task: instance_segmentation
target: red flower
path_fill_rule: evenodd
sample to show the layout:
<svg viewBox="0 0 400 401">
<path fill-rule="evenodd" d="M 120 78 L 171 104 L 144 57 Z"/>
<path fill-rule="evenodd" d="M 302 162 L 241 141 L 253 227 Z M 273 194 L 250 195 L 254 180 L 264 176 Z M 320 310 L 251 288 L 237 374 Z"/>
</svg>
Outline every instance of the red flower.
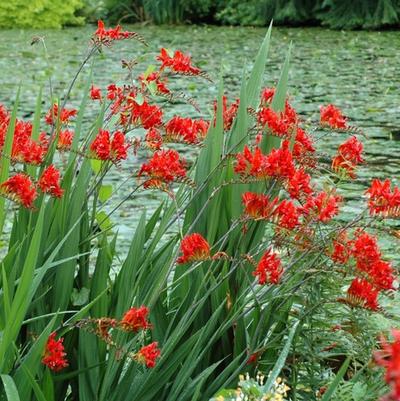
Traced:
<svg viewBox="0 0 400 401">
<path fill-rule="evenodd" d="M 65 151 L 70 150 L 70 149 L 72 145 L 74 134 L 74 132 L 69 130 L 62 130 L 64 131 L 60 131 L 57 145 L 57 149 L 61 151 Z"/>
<path fill-rule="evenodd" d="M 163 142 L 162 137 L 160 133 L 157 129 L 153 128 L 150 128 L 146 134 L 145 139 L 146 144 L 150 149 L 155 150 L 160 150 Z"/>
<path fill-rule="evenodd" d="M 355 278 L 352 282 L 348 290 L 348 297 L 351 304 L 373 310 L 378 310 L 378 297 L 379 291 L 374 288 L 366 279 Z"/>
<path fill-rule="evenodd" d="M 266 178 L 266 174 L 264 172 L 262 168 L 265 163 L 265 155 L 263 155 L 260 148 L 256 147 L 253 154 L 246 144 L 245 145 L 243 152 L 236 155 L 236 163 L 234 169 L 235 172 L 245 177 L 248 176 L 252 176 L 260 178 Z"/>
<path fill-rule="evenodd" d="M 101 42 L 105 44 L 109 44 L 111 42 L 115 40 L 119 40 L 126 39 L 137 36 L 137 33 L 133 32 L 126 31 L 122 31 L 122 26 L 118 25 L 114 28 L 105 29 L 104 21 L 98 19 L 98 27 L 94 34 L 94 37 Z"/>
<path fill-rule="evenodd" d="M 347 119 L 343 115 L 340 109 L 331 104 L 320 107 L 320 121 L 321 125 L 327 125 L 333 128 L 346 128 L 347 124 Z"/>
<path fill-rule="evenodd" d="M 312 138 L 302 129 L 298 127 L 296 133 L 295 141 L 293 147 L 292 153 L 293 155 L 293 159 L 297 161 L 298 163 L 309 167 L 313 167 L 316 163 L 314 153 L 315 153 L 315 149 L 313 145 Z M 289 141 L 285 139 L 286 146 L 289 146 Z"/>
<path fill-rule="evenodd" d="M 269 155 L 263 155 L 258 147 L 256 147 L 253 154 L 246 145 L 243 152 L 236 155 L 236 164 L 233 170 L 244 177 L 252 177 L 260 179 L 263 179 L 271 177 L 282 178 L 289 178 L 294 174 L 295 169 L 291 153 L 287 147 L 285 146 L 278 149 L 273 149 Z"/>
<path fill-rule="evenodd" d="M 260 260 L 255 271 L 253 273 L 254 276 L 258 277 L 258 281 L 260 285 L 267 283 L 278 284 L 282 275 L 283 271 L 279 257 L 269 248 L 264 254 Z"/>
<path fill-rule="evenodd" d="M 58 339 L 60 340 L 55 340 L 56 333 L 54 331 L 49 337 L 47 341 L 46 346 L 42 360 L 42 363 L 52 370 L 56 372 L 61 370 L 68 366 L 68 362 L 66 358 L 65 359 L 66 354 L 64 351 L 63 338 Z"/>
<path fill-rule="evenodd" d="M 111 160 L 125 160 L 127 157 L 127 151 L 130 145 L 125 142 L 125 135 L 120 131 L 116 131 L 113 135 L 110 146 L 110 154 Z"/>
<path fill-rule="evenodd" d="M 55 197 L 61 198 L 64 192 L 60 185 L 60 172 L 53 165 L 49 165 L 43 172 L 38 182 L 38 186 L 42 192 L 47 193 Z"/>
<path fill-rule="evenodd" d="M 151 324 L 147 321 L 149 312 L 148 307 L 142 306 L 138 308 L 133 307 L 126 312 L 123 317 L 119 324 L 123 330 L 130 332 L 136 332 L 140 330 L 145 330 L 151 328 Z"/>
<path fill-rule="evenodd" d="M 287 184 L 287 190 L 290 196 L 295 199 L 301 199 L 311 194 L 313 191 L 310 185 L 311 176 L 304 171 L 305 170 L 301 168 L 296 170 L 293 176 L 289 177 Z"/>
<path fill-rule="evenodd" d="M 123 90 L 115 85 L 116 84 L 110 84 L 107 88 L 107 99 L 110 100 L 114 100 L 118 97 L 119 97 L 123 94 Z"/>
<path fill-rule="evenodd" d="M 267 127 L 271 132 L 273 134 L 280 137 L 287 137 L 290 126 L 285 119 L 282 113 L 277 113 L 268 107 L 269 108 L 261 108 L 259 112 L 257 117 L 258 121 L 263 127 Z"/>
<path fill-rule="evenodd" d="M 40 141 L 38 142 L 31 139 L 32 131 L 32 123 L 22 121 L 17 119 L 15 125 L 12 148 L 11 155 L 12 162 L 26 163 L 36 165 L 40 165 L 43 161 L 47 148 L 45 144 Z M 0 147 L 4 147 L 5 138 L 7 131 L 9 122 L 8 117 L 0 126 Z"/>
<path fill-rule="evenodd" d="M 1 195 L 22 205 L 28 208 L 32 208 L 33 203 L 37 196 L 37 192 L 34 185 L 31 180 L 26 174 L 18 173 L 10 178 L 0 185 L 0 191 Z"/>
<path fill-rule="evenodd" d="M 153 72 L 145 76 L 143 75 L 139 76 L 139 80 L 140 80 L 142 87 L 143 90 L 150 86 L 154 81 L 156 92 L 162 94 L 168 94 L 172 92 L 167 88 L 166 83 L 167 82 L 166 78 L 161 79 L 160 73 L 158 72 Z"/>
<path fill-rule="evenodd" d="M 67 124 L 71 118 L 76 116 L 78 110 L 74 109 L 62 109 L 60 114 L 59 116 L 58 104 L 53 104 L 52 108 L 49 110 L 45 117 L 45 120 L 47 124 L 51 125 L 55 123 L 58 119 L 59 118 L 60 119 L 60 123 L 65 124 Z"/>
<path fill-rule="evenodd" d="M 356 268 L 368 275 L 372 283 L 376 288 L 384 290 L 385 289 L 392 289 L 393 287 L 394 278 L 393 269 L 390 263 L 386 262 L 381 259 L 381 253 L 377 243 L 377 239 L 366 232 L 362 231 L 357 233 L 357 238 L 354 240 L 353 245 L 352 253 L 356 260 Z"/>
<path fill-rule="evenodd" d="M 347 237 L 347 233 L 344 231 L 342 231 L 333 242 L 333 250 L 330 256 L 332 260 L 336 263 L 341 264 L 346 264 L 351 256 L 351 243 Z"/>
<path fill-rule="evenodd" d="M 182 256 L 177 259 L 177 263 L 180 264 L 197 261 L 201 261 L 205 260 L 210 259 L 210 247 L 208 243 L 201 234 L 194 233 L 186 236 L 182 239 L 180 247 L 182 254 Z"/>
<path fill-rule="evenodd" d="M 235 118 L 236 117 L 239 106 L 240 100 L 236 99 L 228 108 L 227 97 L 224 95 L 222 99 L 222 107 L 224 131 L 229 131 Z M 216 117 L 218 102 L 214 100 L 214 127 L 216 123 Z"/>
<path fill-rule="evenodd" d="M 356 259 L 361 269 L 359 269 L 365 271 L 369 269 L 360 266 L 365 265 L 369 265 L 370 261 L 380 259 L 381 253 L 377 241 L 376 237 L 372 236 L 368 233 L 364 231 L 361 231 L 356 234 L 357 236 L 353 244 L 352 254 Z"/>
<path fill-rule="evenodd" d="M 110 131 L 100 129 L 98 134 L 90 146 L 91 151 L 98 159 L 102 160 L 106 160 L 117 161 L 126 159 L 127 155 L 127 150 L 129 146 L 125 141 L 125 136 L 121 131 L 116 131 L 110 139 Z"/>
<path fill-rule="evenodd" d="M 259 352 L 255 352 L 251 354 L 250 354 L 246 362 L 247 365 L 249 365 L 257 363 L 257 362 L 260 357 L 262 353 L 262 351 L 257 351 Z"/>
<path fill-rule="evenodd" d="M 371 263 L 370 268 L 368 272 L 372 281 L 372 283 L 377 289 L 382 290 L 389 290 L 394 288 L 393 285 L 395 278 L 393 269 L 391 263 L 386 261 L 380 260 L 376 260 Z"/>
<path fill-rule="evenodd" d="M 294 229 L 299 223 L 299 217 L 300 217 L 298 209 L 292 201 L 288 200 L 283 200 L 276 208 L 274 212 L 274 216 L 277 217 L 278 221 L 277 223 L 279 227 L 289 229 Z"/>
<path fill-rule="evenodd" d="M 369 197 L 369 201 L 368 203 L 371 215 L 379 215 L 389 217 L 398 217 L 400 214 L 400 191 L 398 187 L 394 186 L 392 191 L 391 187 L 392 185 L 389 179 L 382 181 L 375 179 L 371 182 L 371 187 L 365 192 Z"/>
<path fill-rule="evenodd" d="M 158 342 L 154 342 L 150 344 L 141 348 L 135 356 L 135 359 L 139 362 L 146 365 L 149 369 L 155 367 L 156 360 L 160 355 L 161 352 L 158 348 Z"/>
<path fill-rule="evenodd" d="M 245 192 L 242 196 L 242 202 L 244 206 L 244 214 L 254 219 L 267 219 L 272 215 L 274 207 L 278 201 L 276 197 L 271 203 L 268 196 L 262 194 L 258 194 L 250 192 Z"/>
<path fill-rule="evenodd" d="M 110 135 L 109 131 L 101 129 L 100 128 L 99 132 L 90 146 L 90 150 L 95 154 L 98 159 L 103 160 L 108 160 L 110 157 Z"/>
<path fill-rule="evenodd" d="M 265 87 L 267 88 L 264 88 L 261 94 L 261 103 L 263 104 L 270 103 L 272 100 L 275 94 L 275 88 L 271 88 Z"/>
<path fill-rule="evenodd" d="M 154 153 L 154 154 L 150 160 L 142 165 L 138 175 L 146 175 L 150 178 L 144 184 L 144 188 L 155 187 L 160 187 L 164 183 L 170 183 L 179 178 L 186 177 L 185 161 L 181 159 L 178 152 L 174 150 L 161 150 Z"/>
<path fill-rule="evenodd" d="M 202 72 L 199 68 L 195 67 L 191 64 L 191 57 L 182 53 L 181 51 L 175 51 L 175 52 L 172 58 L 166 49 L 162 47 L 160 54 L 157 58 L 162 64 L 160 70 L 162 70 L 166 67 L 177 73 L 180 73 L 192 75 L 198 75 Z"/>
<path fill-rule="evenodd" d="M 338 203 L 342 201 L 342 197 L 334 194 L 329 194 L 325 192 L 321 192 L 314 196 L 309 198 L 304 206 L 303 210 L 307 215 L 310 211 L 320 222 L 326 223 L 330 221 L 333 217 L 339 213 L 339 207 Z"/>
<path fill-rule="evenodd" d="M 156 128 L 162 125 L 162 117 L 163 113 L 161 108 L 156 105 L 149 105 L 145 100 L 142 104 L 138 104 L 135 100 L 131 100 L 128 105 L 124 108 L 124 112 L 130 113 L 128 122 L 132 124 L 141 124 L 144 129 Z M 121 120 L 121 124 L 125 125 L 125 121 Z M 121 114 L 122 117 L 125 114 Z"/>
<path fill-rule="evenodd" d="M 292 154 L 287 146 L 283 143 L 281 148 L 277 149 L 273 149 L 270 154 L 267 155 L 265 162 L 265 170 L 270 177 L 282 178 L 286 179 L 292 177 L 295 172 L 295 169 L 293 161 Z"/>
<path fill-rule="evenodd" d="M 93 85 L 92 84 L 90 91 L 90 96 L 92 100 L 101 100 L 102 98 L 101 90 L 100 88 Z"/>
<path fill-rule="evenodd" d="M 174 116 L 171 120 L 167 122 L 165 126 L 167 139 L 171 141 L 183 141 L 189 143 L 197 143 L 201 141 L 206 136 L 208 128 L 208 123 L 202 120 L 193 120 L 189 118 L 183 118 L 178 116 Z"/>
<path fill-rule="evenodd" d="M 361 142 L 354 136 L 339 146 L 337 156 L 334 157 L 332 161 L 332 169 L 335 171 L 339 171 L 344 170 L 350 178 L 355 178 L 354 170 L 357 165 L 363 162 L 362 154 L 363 146 Z"/>
<path fill-rule="evenodd" d="M 392 329 L 393 342 L 388 342 L 386 338 L 382 336 L 381 339 L 381 350 L 375 352 L 374 354 L 375 360 L 377 364 L 385 368 L 385 382 L 391 386 L 391 391 L 387 399 L 400 400 L 400 330 Z"/>
</svg>

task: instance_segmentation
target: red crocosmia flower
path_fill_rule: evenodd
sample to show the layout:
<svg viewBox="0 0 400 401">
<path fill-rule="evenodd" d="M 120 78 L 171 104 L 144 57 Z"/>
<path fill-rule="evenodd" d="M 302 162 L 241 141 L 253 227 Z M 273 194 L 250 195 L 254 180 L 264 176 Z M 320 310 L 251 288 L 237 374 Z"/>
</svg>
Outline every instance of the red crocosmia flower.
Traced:
<svg viewBox="0 0 400 401">
<path fill-rule="evenodd" d="M 141 113 L 140 117 L 142 125 L 144 129 L 148 129 L 156 127 L 159 127 L 162 123 L 162 109 L 161 109 L 156 105 L 147 105 L 145 101 L 141 107 Z"/>
<path fill-rule="evenodd" d="M 235 172 L 245 177 L 253 177 L 259 179 L 263 179 L 271 177 L 282 178 L 289 178 L 294 174 L 295 169 L 291 153 L 287 147 L 282 147 L 278 149 L 273 149 L 269 155 L 263 155 L 257 146 L 252 154 L 249 148 L 245 145 L 243 152 L 236 155 L 236 163 L 234 169 Z"/>
<path fill-rule="evenodd" d="M 303 168 L 301 168 L 296 170 L 294 174 L 290 177 L 289 177 L 286 188 L 290 196 L 295 199 L 301 199 L 312 193 L 313 191 L 310 184 L 311 176 L 305 172 Z"/>
<path fill-rule="evenodd" d="M 0 104 L 0 124 L 7 123 L 7 125 L 10 117 L 10 115 L 8 111 L 4 105 Z"/>
<path fill-rule="evenodd" d="M 146 330 L 152 327 L 148 320 L 148 316 L 149 312 L 148 307 L 142 306 L 138 308 L 133 307 L 126 312 L 123 317 L 119 324 L 121 328 L 125 331 L 132 332 L 136 332 L 140 330 Z"/>
<path fill-rule="evenodd" d="M 46 123 L 50 125 L 54 124 L 57 120 L 59 118 L 61 123 L 63 124 L 67 124 L 70 120 L 71 118 L 76 116 L 78 110 L 74 109 L 62 109 L 60 114 L 59 116 L 58 104 L 53 104 L 52 108 L 49 110 L 45 117 L 45 119 Z"/>
<path fill-rule="evenodd" d="M 271 153 L 266 156 L 265 163 L 265 170 L 268 176 L 283 179 L 287 179 L 293 176 L 295 172 L 295 167 L 293 162 L 293 158 L 288 146 L 284 142 L 281 148 L 277 149 L 272 149 Z"/>
<path fill-rule="evenodd" d="M 352 254 L 356 260 L 356 268 L 361 271 L 367 274 L 373 285 L 380 290 L 393 289 L 394 275 L 393 269 L 390 263 L 382 260 L 380 251 L 376 237 L 372 236 L 364 231 L 356 232 L 356 238 L 353 242 Z"/>
<path fill-rule="evenodd" d="M 64 192 L 64 191 L 60 186 L 60 171 L 55 168 L 54 165 L 49 165 L 43 172 L 37 184 L 41 191 L 55 197 L 61 198 Z"/>
<path fill-rule="evenodd" d="M 152 368 L 155 367 L 156 361 L 158 357 L 159 357 L 161 353 L 159 349 L 158 348 L 158 342 L 154 342 L 150 344 L 141 348 L 135 356 L 135 359 L 140 363 L 145 364 L 148 368 Z"/>
<path fill-rule="evenodd" d="M 356 136 L 353 136 L 340 145 L 338 149 L 338 153 L 346 160 L 355 165 L 362 163 L 364 161 L 362 157 L 363 148 L 363 144 L 358 140 Z"/>
<path fill-rule="evenodd" d="M 337 128 L 342 129 L 347 127 L 347 119 L 343 115 L 340 109 L 331 104 L 320 107 L 320 121 L 321 125 L 326 125 L 332 128 Z"/>
<path fill-rule="evenodd" d="M 126 31 L 122 31 L 122 26 L 118 25 L 114 28 L 105 29 L 104 21 L 98 19 L 98 27 L 94 34 L 94 38 L 105 44 L 109 44 L 115 40 L 120 40 L 138 36 L 137 33 L 133 32 Z"/>
<path fill-rule="evenodd" d="M 152 128 L 147 131 L 145 138 L 146 145 L 151 149 L 154 150 L 160 150 L 163 142 L 162 136 L 158 130 L 154 128 Z"/>
<path fill-rule="evenodd" d="M 208 123 L 202 120 L 193 120 L 189 118 L 183 118 L 178 116 L 174 116 L 171 120 L 167 122 L 165 126 L 166 134 L 166 138 L 170 141 L 183 141 L 189 143 L 197 143 L 201 141 L 206 135 L 208 128 Z"/>
<path fill-rule="evenodd" d="M 70 130 L 62 130 L 64 131 L 60 131 L 57 145 L 57 149 L 61 151 L 66 151 L 71 149 L 72 144 L 74 136 L 74 132 Z"/>
<path fill-rule="evenodd" d="M 277 113 L 268 107 L 269 108 L 261 108 L 259 112 L 257 118 L 259 123 L 264 127 L 268 128 L 272 134 L 281 137 L 287 137 L 290 125 L 288 124 L 281 113 Z"/>
<path fill-rule="evenodd" d="M 39 135 L 39 142 L 42 148 L 46 151 L 48 150 L 49 144 L 50 143 L 48 135 L 46 132 L 41 132 Z M 61 135 L 61 132 L 60 133 Z"/>
<path fill-rule="evenodd" d="M 201 234 L 194 233 L 186 236 L 182 239 L 181 243 L 180 248 L 182 255 L 177 259 L 177 263 L 180 264 L 191 262 L 207 260 L 211 258 L 210 251 L 210 247 L 208 243 Z"/>
<path fill-rule="evenodd" d="M 272 100 L 274 96 L 275 92 L 275 88 L 271 88 L 265 87 L 267 88 L 264 88 L 261 94 L 261 103 L 263 104 L 270 103 Z"/>
<path fill-rule="evenodd" d="M 287 229 L 294 229 L 299 223 L 299 219 L 300 215 L 298 209 L 292 201 L 288 200 L 284 200 L 274 209 L 274 216 L 277 220 L 277 223 L 279 227 Z"/>
<path fill-rule="evenodd" d="M 249 365 L 257 363 L 258 359 L 259 359 L 262 353 L 261 351 L 257 351 L 259 352 L 255 352 L 249 355 L 248 360 L 247 358 L 246 364 Z"/>
<path fill-rule="evenodd" d="M 107 88 L 107 99 L 110 100 L 114 100 L 118 97 L 122 96 L 123 95 L 123 91 L 122 88 L 118 87 L 114 84 L 110 84 Z"/>
<path fill-rule="evenodd" d="M 162 183 L 167 184 L 172 182 L 178 178 L 182 178 L 186 176 L 186 172 L 185 168 L 186 164 L 184 160 L 181 159 L 179 153 L 176 151 L 171 149 L 169 150 L 162 150 L 155 152 L 150 160 L 142 165 L 138 175 L 146 175 L 149 179 L 144 184 L 144 188 L 155 187 L 162 187 Z"/>
<path fill-rule="evenodd" d="M 347 292 L 348 296 L 348 301 L 353 305 L 362 307 L 373 310 L 377 310 L 379 306 L 378 303 L 378 297 L 379 291 L 373 287 L 371 283 L 364 279 L 359 278 L 355 278 L 352 282 Z"/>
<path fill-rule="evenodd" d="M 386 217 L 396 217 L 400 216 L 400 191 L 398 187 L 394 186 L 392 191 L 392 185 L 389 179 L 382 181 L 375 179 L 371 182 L 371 186 L 366 192 L 369 198 L 368 204 L 370 211 L 370 215 L 378 215 Z"/>
<path fill-rule="evenodd" d="M 299 121 L 299 119 L 296 111 L 286 99 L 284 113 L 283 112 L 283 117 L 287 124 L 291 125 L 292 127 L 295 123 L 296 125 Z"/>
<path fill-rule="evenodd" d="M 316 164 L 315 152 L 316 150 L 313 144 L 311 137 L 301 128 L 297 128 L 295 139 L 293 146 L 292 154 L 295 161 L 304 166 L 313 168 Z M 290 142 L 288 139 L 284 141 L 285 146 L 289 146 Z"/>
<path fill-rule="evenodd" d="M 45 365 L 50 369 L 56 372 L 61 370 L 68 366 L 68 362 L 66 358 L 66 354 L 64 350 L 63 342 L 63 338 L 56 340 L 55 338 L 56 334 L 54 331 L 49 337 L 47 341 L 42 362 Z"/>
<path fill-rule="evenodd" d="M 237 114 L 238 108 L 239 108 L 240 100 L 236 99 L 232 104 L 228 106 L 228 101 L 226 96 L 224 95 L 222 99 L 222 107 L 224 131 L 229 131 Z M 217 101 L 214 101 L 214 115 L 216 116 L 218 103 Z M 214 127 L 216 123 L 216 118 L 215 116 L 214 118 Z"/>
<path fill-rule="evenodd" d="M 381 260 L 377 260 L 371 263 L 369 274 L 373 284 L 377 289 L 382 290 L 390 290 L 394 288 L 393 285 L 395 279 L 394 275 L 394 271 L 390 262 L 385 261 Z"/>
<path fill-rule="evenodd" d="M 94 153 L 97 158 L 101 160 L 109 160 L 111 147 L 110 146 L 110 135 L 109 131 L 101 129 L 100 128 L 99 132 L 90 146 L 90 150 Z"/>
<path fill-rule="evenodd" d="M 33 203 L 37 196 L 37 192 L 35 187 L 30 177 L 22 173 L 18 173 L 7 180 L 0 185 L 0 194 L 5 197 L 9 199 L 22 205 L 27 208 L 31 208 L 33 205 Z"/>
<path fill-rule="evenodd" d="M 100 88 L 93 85 L 92 84 L 90 91 L 90 96 L 92 100 L 101 100 L 102 98 L 101 90 Z"/>
<path fill-rule="evenodd" d="M 374 356 L 376 363 L 385 368 L 385 380 L 387 384 L 391 386 L 391 391 L 385 400 L 400 400 L 400 330 L 392 329 L 393 342 L 389 342 L 384 336 L 381 336 L 381 349 L 374 352 Z"/>
<path fill-rule="evenodd" d="M 160 70 L 162 70 L 165 68 L 170 68 L 173 72 L 191 75 L 199 75 L 202 71 L 198 68 L 193 66 L 191 62 L 191 57 L 182 53 L 183 52 L 176 50 L 172 58 L 166 49 L 162 47 L 160 54 L 157 58 L 162 64 Z"/>
<path fill-rule="evenodd" d="M 162 117 L 163 113 L 161 108 L 156 105 L 151 105 L 144 101 L 141 105 L 134 100 L 130 100 L 128 104 L 124 109 L 124 113 L 121 114 L 122 117 L 126 113 L 130 114 L 127 122 L 134 124 L 141 124 L 144 129 L 156 128 L 162 125 Z M 125 121 L 121 119 L 121 124 L 125 125 Z"/>
<path fill-rule="evenodd" d="M 305 214 L 311 213 L 313 215 L 320 221 L 324 223 L 328 222 L 335 216 L 339 213 L 339 204 L 342 200 L 342 197 L 335 194 L 329 194 L 325 192 L 321 192 L 316 195 L 312 197 L 309 197 L 303 208 Z"/>
<path fill-rule="evenodd" d="M 257 265 L 256 269 L 253 273 L 254 276 L 258 277 L 258 281 L 260 285 L 267 284 L 265 283 L 278 284 L 279 282 L 283 271 L 279 257 L 269 248 L 264 254 Z"/>
<path fill-rule="evenodd" d="M 155 86 L 156 92 L 160 94 L 167 94 L 171 93 L 171 92 L 166 85 L 168 80 L 164 77 L 161 81 L 161 76 L 159 72 L 153 72 L 145 76 L 143 75 L 139 76 L 139 78 L 143 90 L 154 82 Z"/>
<path fill-rule="evenodd" d="M 339 146 L 337 156 L 334 157 L 332 161 L 332 169 L 339 172 L 344 170 L 350 178 L 355 178 L 354 169 L 355 171 L 356 166 L 364 161 L 362 157 L 363 146 L 361 142 L 354 136 Z"/>
<path fill-rule="evenodd" d="M 366 271 L 370 268 L 363 268 L 362 265 L 369 265 L 370 261 L 377 260 L 381 259 L 381 253 L 377 242 L 377 238 L 364 231 L 360 231 L 356 233 L 356 238 L 353 243 L 352 254 L 356 259 L 359 265 L 360 270 Z"/>
<path fill-rule="evenodd" d="M 125 160 L 127 157 L 127 151 L 130 145 L 126 143 L 126 139 L 124 134 L 120 131 L 116 131 L 113 135 L 111 141 L 110 148 L 111 160 L 117 161 L 120 160 Z"/>
<path fill-rule="evenodd" d="M 342 231 L 344 232 L 340 232 L 333 242 L 333 248 L 332 252 L 330 256 L 335 263 L 344 265 L 348 262 L 351 255 L 351 243 L 348 238 L 346 231 Z"/>
<path fill-rule="evenodd" d="M 41 141 L 34 141 L 31 137 L 33 128 L 32 123 L 23 121 L 16 119 L 11 154 L 11 158 L 14 163 L 26 163 L 34 165 L 38 165 L 42 164 L 47 148 Z M 0 126 L 0 149 L 4 146 L 5 139 L 9 122 L 8 117 Z"/>
<path fill-rule="evenodd" d="M 130 146 L 125 141 L 125 136 L 122 132 L 118 131 L 115 132 L 111 138 L 109 131 L 100 129 L 98 134 L 90 146 L 90 150 L 98 159 L 103 160 L 107 160 L 116 161 L 123 160 L 127 158 L 127 150 Z"/>
<path fill-rule="evenodd" d="M 253 176 L 259 178 L 267 178 L 266 174 L 263 170 L 265 163 L 266 156 L 262 154 L 261 149 L 256 147 L 253 154 L 246 144 L 245 145 L 243 152 L 236 155 L 236 163 L 234 169 L 235 172 L 245 177 Z"/>
<path fill-rule="evenodd" d="M 244 206 L 244 214 L 254 219 L 268 219 L 272 214 L 275 206 L 278 201 L 276 197 L 271 203 L 268 196 L 262 194 L 258 194 L 250 192 L 245 192 L 242 196 L 242 202 Z"/>
</svg>

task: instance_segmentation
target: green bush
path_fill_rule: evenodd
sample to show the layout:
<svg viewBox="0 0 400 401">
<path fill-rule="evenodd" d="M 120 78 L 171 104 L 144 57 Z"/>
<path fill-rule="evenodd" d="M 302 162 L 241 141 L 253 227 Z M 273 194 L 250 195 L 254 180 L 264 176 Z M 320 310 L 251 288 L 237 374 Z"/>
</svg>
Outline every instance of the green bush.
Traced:
<svg viewBox="0 0 400 401">
<path fill-rule="evenodd" d="M 66 1 L 60 0 L 33 0 L 31 1 L 19 0 L 0 1 L 0 27 L 5 28 L 13 28 L 17 27 L 26 28 L 59 28 L 65 25 L 80 24 L 85 20 L 81 17 L 76 17 L 75 12 L 83 6 L 81 0 L 70 0 Z"/>
</svg>

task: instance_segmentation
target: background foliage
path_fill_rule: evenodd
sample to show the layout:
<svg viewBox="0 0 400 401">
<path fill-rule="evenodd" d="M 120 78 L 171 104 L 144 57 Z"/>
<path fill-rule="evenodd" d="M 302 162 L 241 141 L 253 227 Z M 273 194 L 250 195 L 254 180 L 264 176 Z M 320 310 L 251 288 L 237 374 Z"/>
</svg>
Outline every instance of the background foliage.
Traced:
<svg viewBox="0 0 400 401">
<path fill-rule="evenodd" d="M 66 1 L 60 0 L 34 0 L 30 1 L 22 0 L 8 0 L 0 2 L 0 27 L 9 28 L 19 27 L 28 28 L 41 28 L 45 27 L 52 28 L 59 28 L 65 25 L 80 24 L 84 22 L 84 18 L 75 16 L 77 10 L 83 6 L 81 0 L 70 0 Z"/>
<path fill-rule="evenodd" d="M 66 2 L 59 0 L 37 0 L 29 2 L 25 0 L 12 0 L 0 3 L 0 27 L 41 27 L 58 28 L 65 25 L 82 23 L 85 17 L 87 21 L 93 21 L 99 18 L 104 18 L 114 22 L 136 22 L 149 21 L 159 24 L 194 23 L 208 23 L 230 25 L 253 25 L 266 26 L 273 19 L 276 25 L 321 25 L 336 29 L 374 29 L 385 27 L 399 26 L 400 20 L 400 0 L 394 0 L 249 0 L 244 2 L 239 0 L 85 0 L 73 0 Z"/>
</svg>

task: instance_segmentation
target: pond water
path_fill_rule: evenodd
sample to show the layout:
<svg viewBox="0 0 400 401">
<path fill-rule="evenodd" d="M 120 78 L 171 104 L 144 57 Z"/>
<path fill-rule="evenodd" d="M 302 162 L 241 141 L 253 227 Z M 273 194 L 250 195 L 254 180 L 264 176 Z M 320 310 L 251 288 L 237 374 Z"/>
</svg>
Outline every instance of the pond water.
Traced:
<svg viewBox="0 0 400 401">
<path fill-rule="evenodd" d="M 400 32 L 393 31 L 379 32 L 341 32 L 315 28 L 275 28 L 265 75 L 266 85 L 275 84 L 289 43 L 293 42 L 290 78 L 290 93 L 293 103 L 306 119 L 317 119 L 319 104 L 336 103 L 354 123 L 363 129 L 368 138 L 364 139 L 367 163 L 360 169 L 357 179 L 347 185 L 345 195 L 349 202 L 344 210 L 345 214 L 361 207 L 360 195 L 373 177 L 381 178 L 390 177 L 398 184 L 400 165 L 400 69 Z M 93 81 L 96 85 L 103 87 L 113 82 L 122 82 L 127 71 L 121 68 L 120 58 L 131 59 L 141 56 L 145 65 L 152 62 L 160 47 L 177 48 L 191 53 L 196 63 L 209 73 L 217 83 L 221 66 L 226 89 L 231 96 L 237 96 L 244 67 L 248 69 L 267 30 L 259 28 L 193 26 L 175 27 L 136 26 L 125 27 L 140 32 L 150 44 L 148 49 L 134 41 L 121 42 L 111 50 L 107 49 L 95 62 Z M 52 75 L 55 92 L 59 94 L 65 89 L 87 51 L 91 34 L 95 28 L 91 26 L 80 28 L 70 28 L 58 31 L 1 31 L 0 54 L 0 102 L 10 106 L 20 81 L 23 89 L 20 117 L 29 118 L 34 107 L 36 93 L 39 86 L 43 84 L 48 95 L 48 76 Z M 151 210 L 158 202 L 160 195 L 154 193 L 142 192 L 132 202 L 128 202 L 120 209 L 121 223 L 119 232 L 129 238 L 143 208 Z M 209 117 L 210 105 L 217 92 L 217 85 L 195 79 L 184 78 L 174 82 L 175 87 L 185 91 L 196 99 L 204 117 Z M 321 150 L 333 154 L 339 143 L 343 141 L 343 135 L 331 135 L 320 146 Z M 34 35 L 44 35 L 49 55 L 49 63 L 44 60 L 42 47 L 29 45 Z M 80 79 L 71 94 L 71 104 L 77 106 L 80 101 L 84 79 Z M 199 115 L 190 105 L 182 104 L 174 107 L 175 112 L 194 117 Z M 119 193 L 121 199 L 134 185 L 129 183 Z M 120 180 L 120 172 L 115 171 L 111 178 L 117 184 Z M 395 252 L 391 245 L 387 243 L 388 252 Z M 82 78 L 89 72 L 87 67 Z"/>
</svg>

